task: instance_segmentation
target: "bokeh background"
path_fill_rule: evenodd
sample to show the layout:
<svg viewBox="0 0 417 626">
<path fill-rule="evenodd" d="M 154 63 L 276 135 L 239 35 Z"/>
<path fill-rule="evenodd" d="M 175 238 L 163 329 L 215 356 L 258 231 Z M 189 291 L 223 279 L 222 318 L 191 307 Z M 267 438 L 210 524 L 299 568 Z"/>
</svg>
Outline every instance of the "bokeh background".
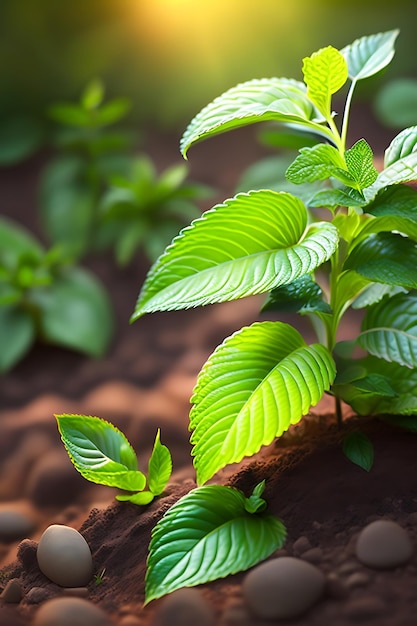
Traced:
<svg viewBox="0 0 417 626">
<path fill-rule="evenodd" d="M 3 120 L 19 113 L 41 117 L 49 103 L 59 100 L 74 100 L 89 80 L 99 76 L 107 86 L 108 96 L 127 96 L 133 100 L 131 118 L 134 123 L 181 132 L 188 121 L 202 106 L 226 89 L 246 79 L 274 76 L 301 78 L 301 58 L 330 43 L 340 48 L 361 36 L 395 28 L 401 29 L 394 61 L 385 73 L 389 76 L 417 77 L 416 22 L 417 9 L 414 0 L 398 0 L 391 2 L 368 0 L 333 1 L 327 0 L 101 0 L 0 0 L 0 113 Z M 376 89 L 374 82 L 367 80 L 360 97 L 368 98 Z"/>
</svg>

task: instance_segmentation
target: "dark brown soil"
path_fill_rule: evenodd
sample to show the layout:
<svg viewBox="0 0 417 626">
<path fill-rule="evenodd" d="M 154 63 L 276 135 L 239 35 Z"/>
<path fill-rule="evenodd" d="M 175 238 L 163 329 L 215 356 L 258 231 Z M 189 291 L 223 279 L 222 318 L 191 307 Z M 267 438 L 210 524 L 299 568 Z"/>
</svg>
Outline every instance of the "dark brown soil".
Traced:
<svg viewBox="0 0 417 626">
<path fill-rule="evenodd" d="M 50 523 L 64 523 L 81 530 L 92 550 L 95 573 L 105 572 L 102 584 L 90 583 L 86 597 L 103 607 L 117 626 L 126 615 L 136 615 L 138 625 L 149 626 L 162 599 L 142 608 L 147 551 L 151 530 L 169 506 L 195 485 L 187 429 L 189 399 L 198 371 L 214 347 L 238 328 L 263 317 L 258 312 L 262 297 L 195 310 L 150 315 L 129 326 L 128 320 L 148 267 L 141 256 L 127 270 L 117 270 L 110 259 L 89 259 L 88 265 L 108 287 L 115 308 L 116 332 L 109 354 L 96 362 L 74 353 L 46 346 L 36 346 L 26 360 L 0 379 L 0 508 L 15 507 L 33 520 L 33 530 L 28 538 L 0 544 L 0 590 L 10 577 L 19 579 L 24 596 L 19 605 L 0 604 L 0 626 L 28 625 L 41 602 L 63 592 L 40 573 L 35 558 L 36 542 Z M 373 571 L 355 560 L 354 546 L 358 531 L 371 521 L 382 518 L 399 521 L 417 545 L 417 512 L 416 437 L 379 422 L 363 420 L 361 429 L 369 432 L 375 446 L 375 465 L 369 474 L 346 460 L 341 451 L 340 433 L 335 429 L 331 405 L 325 399 L 310 418 L 254 458 L 220 473 L 215 482 L 232 485 L 248 493 L 264 477 L 267 483 L 265 496 L 271 512 L 281 518 L 288 528 L 288 539 L 281 554 L 294 554 L 293 545 L 301 536 L 309 540 L 316 564 L 329 579 L 325 597 L 296 623 L 308 626 L 332 624 L 339 626 L 361 623 L 373 626 L 410 626 L 415 624 L 417 567 L 417 554 L 407 565 L 390 571 Z M 145 469 L 157 427 L 173 454 L 174 475 L 165 495 L 146 508 L 115 502 L 113 489 L 91 485 L 79 477 L 66 456 L 58 436 L 53 413 L 88 413 L 109 419 L 127 434 Z M 262 154 L 251 133 L 238 133 L 234 142 L 220 137 L 194 149 L 192 172 L 195 178 L 218 187 L 220 200 L 233 193 L 233 187 L 243 167 Z M 37 159 L 0 174 L 5 213 L 39 232 L 36 217 L 36 184 L 44 159 Z M 233 624 L 264 624 L 249 615 L 240 598 L 244 573 L 202 586 L 203 595 L 216 611 L 216 623 L 230 625 L 231 606 L 240 608 L 240 619 Z M 177 138 L 155 136 L 148 148 L 162 168 L 177 160 Z M 240 149 L 242 139 L 248 143 L 252 151 Z M 351 420 L 345 428 L 356 426 Z"/>
</svg>

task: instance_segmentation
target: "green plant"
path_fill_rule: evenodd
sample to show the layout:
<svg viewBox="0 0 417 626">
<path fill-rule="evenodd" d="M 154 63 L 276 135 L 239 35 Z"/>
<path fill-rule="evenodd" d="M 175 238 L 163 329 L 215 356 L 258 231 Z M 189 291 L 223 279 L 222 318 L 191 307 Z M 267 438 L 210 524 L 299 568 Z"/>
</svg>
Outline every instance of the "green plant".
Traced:
<svg viewBox="0 0 417 626">
<path fill-rule="evenodd" d="M 138 459 L 131 445 L 123 433 L 112 424 L 100 418 L 91 416 L 62 414 L 55 416 L 63 443 L 74 466 L 84 478 L 94 483 L 118 488 L 124 492 L 116 495 L 116 499 L 122 501 L 129 501 L 138 505 L 150 504 L 155 496 L 162 494 L 171 476 L 172 468 L 171 455 L 167 447 L 161 444 L 158 430 L 148 466 L 148 477 L 138 469 Z"/>
<path fill-rule="evenodd" d="M 304 82 L 278 78 L 249 81 L 231 89 L 203 109 L 189 125 L 180 143 L 183 156 L 198 141 L 248 124 L 267 121 L 279 122 L 298 143 L 304 132 L 307 142 L 285 173 L 292 185 L 313 184 L 309 199 L 303 201 L 293 193 L 264 189 L 241 193 L 208 211 L 181 232 L 151 269 L 139 295 L 132 322 L 146 313 L 199 306 L 269 292 L 265 309 L 297 311 L 311 320 L 319 341 L 309 346 L 291 325 L 278 321 L 260 321 L 235 333 L 214 351 L 201 371 L 193 394 L 190 418 L 191 439 L 198 484 L 203 484 L 224 466 L 254 454 L 300 420 L 328 392 L 334 396 L 337 420 L 342 423 L 341 400 L 348 402 L 358 414 L 416 414 L 417 358 L 416 276 L 417 248 L 417 191 L 406 184 L 417 178 L 417 127 L 402 130 L 386 150 L 383 171 L 379 173 L 374 166 L 372 149 L 364 138 L 348 148 L 348 127 L 352 97 L 357 83 L 379 72 L 391 62 L 398 30 L 360 38 L 340 51 L 329 45 L 303 60 Z M 338 342 L 338 331 L 348 308 L 365 309 L 361 332 L 349 342 Z M 364 437 L 350 439 L 345 447 L 351 459 L 369 470 L 372 446 L 363 446 Z M 332 108 L 332 96 L 350 82 L 339 129 Z M 318 220 L 314 209 L 327 209 L 328 221 Z M 355 359 L 354 347 L 360 346 L 368 355 Z M 414 417 L 403 417 L 402 423 L 415 428 Z M 325 181 L 327 187 L 317 190 L 315 183 Z"/>
<path fill-rule="evenodd" d="M 36 340 L 58 345 L 83 352 L 91 356 L 101 356 L 105 351 L 111 336 L 113 324 L 111 308 L 105 291 L 99 282 L 87 271 L 69 263 L 65 256 L 55 247 L 46 252 L 35 238 L 21 227 L 11 221 L 0 218 L 0 373 L 9 370 L 25 355 Z"/>
<path fill-rule="evenodd" d="M 154 164 L 148 156 L 143 155 L 132 161 L 127 176 L 113 176 L 110 181 L 110 186 L 102 197 L 100 205 L 101 239 L 104 247 L 113 247 L 118 265 L 125 265 L 131 261 L 134 254 L 140 246 L 151 261 L 155 260 L 185 222 L 199 216 L 201 212 L 196 205 L 196 201 L 206 198 L 211 192 L 208 188 L 200 184 L 185 181 L 189 170 L 184 164 L 171 166 L 158 176 Z"/>
</svg>

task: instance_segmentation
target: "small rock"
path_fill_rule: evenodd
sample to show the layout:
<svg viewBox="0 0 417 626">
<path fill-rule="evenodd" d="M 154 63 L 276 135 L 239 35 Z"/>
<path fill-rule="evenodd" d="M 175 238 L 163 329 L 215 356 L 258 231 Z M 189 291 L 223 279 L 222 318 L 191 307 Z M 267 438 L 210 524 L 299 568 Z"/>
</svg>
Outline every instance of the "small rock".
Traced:
<svg viewBox="0 0 417 626">
<path fill-rule="evenodd" d="M 52 450 L 39 459 L 32 471 L 26 486 L 26 492 L 29 499 L 39 508 L 52 506 L 61 507 L 73 503 L 88 486 L 88 481 L 82 478 L 72 464 L 64 450 Z"/>
<path fill-rule="evenodd" d="M 356 556 L 363 564 L 373 568 L 389 569 L 406 564 L 410 559 L 413 553 L 413 546 L 408 533 L 398 523 L 388 520 L 379 520 L 373 522 L 365 527 L 359 535 L 356 545 Z"/>
<path fill-rule="evenodd" d="M 7 603 L 12 603 L 16 604 L 20 602 L 23 596 L 23 593 L 21 585 L 18 579 L 12 579 L 7 582 L 5 587 L 0 595 L 0 601 Z"/>
<path fill-rule="evenodd" d="M 321 562 L 323 558 L 323 552 L 321 548 L 317 547 L 309 549 L 301 554 L 301 558 L 306 561 L 316 564 Z"/>
<path fill-rule="evenodd" d="M 91 551 L 83 536 L 73 528 L 57 524 L 53 524 L 46 529 L 40 539 L 37 551 L 37 559 L 40 571 L 52 581 L 63 587 L 83 587 L 91 580 L 93 569 Z"/>
<path fill-rule="evenodd" d="M 351 589 L 368 585 L 370 581 L 369 575 L 363 572 L 354 572 L 346 579 L 345 583 L 348 588 Z"/>
<path fill-rule="evenodd" d="M 84 599 L 78 598 L 73 598 L 59 597 L 46 602 L 38 609 L 33 622 L 33 626 L 112 626 L 113 623 L 104 611 L 92 603 Z"/>
<path fill-rule="evenodd" d="M 293 552 L 295 556 L 299 556 L 312 548 L 311 544 L 309 540 L 306 536 L 301 536 L 294 542 L 293 547 Z"/>
<path fill-rule="evenodd" d="M 54 589 L 52 585 L 48 587 L 40 587 L 36 586 L 31 588 L 25 595 L 25 599 L 28 604 L 40 604 L 56 596 L 57 595 L 56 588 Z"/>
<path fill-rule="evenodd" d="M 250 608 L 256 616 L 265 619 L 288 618 L 296 617 L 306 612 L 316 603 L 323 593 L 325 586 L 325 578 L 322 572 L 311 564 L 293 557 L 283 557 L 265 562 L 253 569 L 246 577 L 243 583 L 243 594 Z"/>
<path fill-rule="evenodd" d="M 348 590 L 343 580 L 341 580 L 337 574 L 332 572 L 328 574 L 326 584 L 326 589 L 329 596 L 334 598 L 338 600 L 344 600 L 348 595 Z"/>
<path fill-rule="evenodd" d="M 33 532 L 36 527 L 35 521 L 24 511 L 19 509 L 19 507 L 14 508 L 12 504 L 8 504 L 0 506 L 0 542 L 9 543 L 18 540 L 26 538 Z"/>
<path fill-rule="evenodd" d="M 356 598 L 350 601 L 346 608 L 346 615 L 352 622 L 367 621 L 380 615 L 386 611 L 386 604 L 378 597 L 367 596 L 360 598 Z"/>
<path fill-rule="evenodd" d="M 165 597 L 156 610 L 154 617 L 154 626 L 214 626 L 215 622 L 214 615 L 210 606 L 206 601 L 201 591 L 193 588 L 182 588 Z"/>
<path fill-rule="evenodd" d="M 340 575 L 348 575 L 356 571 L 357 571 L 360 566 L 357 562 L 358 561 L 354 561 L 348 560 L 349 561 L 344 561 L 337 569 L 337 570 Z"/>
</svg>

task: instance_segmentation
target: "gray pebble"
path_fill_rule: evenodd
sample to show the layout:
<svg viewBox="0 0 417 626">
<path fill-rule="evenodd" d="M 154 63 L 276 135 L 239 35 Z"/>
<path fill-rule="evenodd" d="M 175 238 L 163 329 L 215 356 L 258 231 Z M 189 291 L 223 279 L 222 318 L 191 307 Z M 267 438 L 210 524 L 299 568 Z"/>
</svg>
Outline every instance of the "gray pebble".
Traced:
<svg viewBox="0 0 417 626">
<path fill-rule="evenodd" d="M 325 586 L 325 578 L 322 572 L 315 566 L 300 559 L 292 557 L 283 557 L 265 562 L 253 569 L 246 577 L 243 583 L 243 594 L 249 607 L 256 616 L 265 619 L 288 618 L 296 617 L 304 613 L 317 602 L 323 593 Z"/>
<path fill-rule="evenodd" d="M 200 590 L 192 588 L 182 588 L 170 594 L 163 599 L 155 612 L 153 625 L 157 626 L 215 626 L 215 621 L 213 612 Z"/>
<path fill-rule="evenodd" d="M 87 600 L 79 598 L 58 597 L 46 602 L 38 609 L 33 622 L 33 626 L 112 626 L 113 623 L 103 610 Z"/>
<path fill-rule="evenodd" d="M 312 548 L 301 554 L 301 558 L 306 561 L 316 564 L 321 562 L 323 558 L 323 552 L 321 548 L 317 547 L 313 548 Z"/>
<path fill-rule="evenodd" d="M 407 531 L 394 521 L 386 520 L 379 520 L 373 522 L 365 527 L 361 532 L 358 537 L 356 545 L 356 557 L 364 564 L 371 568 L 384 569 L 394 568 L 407 563 L 410 559 L 413 553 L 413 546 L 411 540 Z"/>
<path fill-rule="evenodd" d="M 33 532 L 36 527 L 35 521 L 28 515 L 26 513 L 15 508 L 10 504 L 0 506 L 0 542 L 9 543 L 21 539 L 27 538 Z"/>
<path fill-rule="evenodd" d="M 309 540 L 306 536 L 301 536 L 294 542 L 293 547 L 293 552 L 295 556 L 299 556 L 312 548 L 311 544 Z"/>
<path fill-rule="evenodd" d="M 345 583 L 348 588 L 351 589 L 359 587 L 363 587 L 369 584 L 370 580 L 369 575 L 363 572 L 354 572 L 346 579 Z"/>
<path fill-rule="evenodd" d="M 33 587 L 26 593 L 25 598 L 27 604 L 40 604 L 56 596 L 57 594 L 56 590 L 52 588 L 52 584 L 50 587 L 39 587 L 37 586 Z"/>
<path fill-rule="evenodd" d="M 37 550 L 37 559 L 39 567 L 43 574 L 52 581 L 63 587 L 81 587 L 86 585 L 92 577 L 93 565 L 91 551 L 84 537 L 72 527 L 57 524 L 53 524 L 46 529 L 40 539 Z"/>
</svg>

